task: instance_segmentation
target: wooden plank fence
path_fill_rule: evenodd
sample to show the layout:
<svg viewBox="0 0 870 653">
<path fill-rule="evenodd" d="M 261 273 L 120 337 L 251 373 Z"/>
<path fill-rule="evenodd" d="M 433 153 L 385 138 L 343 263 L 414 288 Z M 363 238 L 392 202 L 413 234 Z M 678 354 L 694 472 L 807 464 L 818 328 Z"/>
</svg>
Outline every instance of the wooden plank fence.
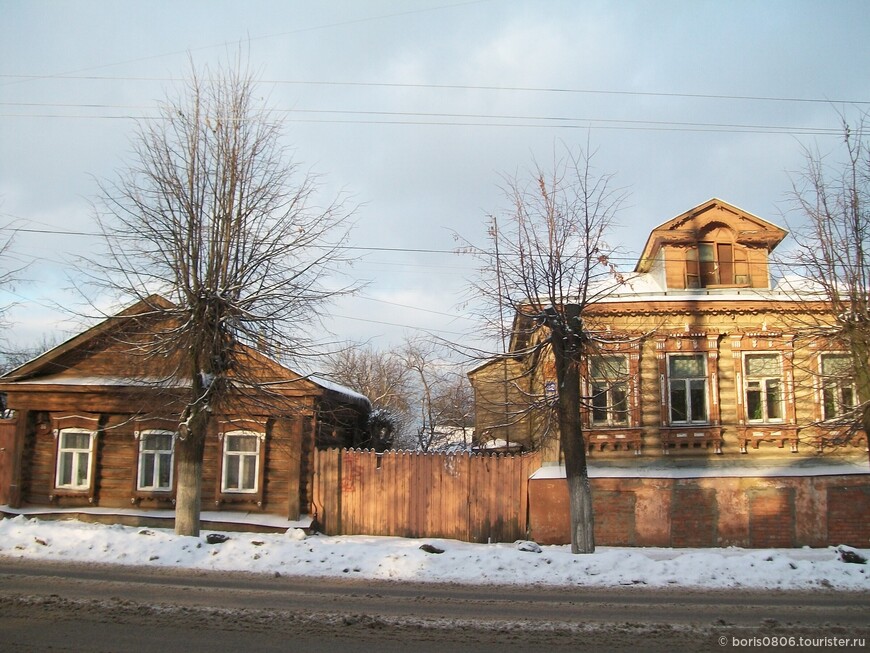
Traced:
<svg viewBox="0 0 870 653">
<path fill-rule="evenodd" d="M 318 527 L 328 535 L 359 534 L 411 537 L 440 537 L 475 542 L 508 542 L 526 538 L 528 531 L 528 478 L 540 465 L 540 454 L 505 455 L 454 454 L 407 452 L 388 452 L 380 454 L 367 450 L 329 449 L 317 451 L 314 458 L 313 511 Z"/>
</svg>

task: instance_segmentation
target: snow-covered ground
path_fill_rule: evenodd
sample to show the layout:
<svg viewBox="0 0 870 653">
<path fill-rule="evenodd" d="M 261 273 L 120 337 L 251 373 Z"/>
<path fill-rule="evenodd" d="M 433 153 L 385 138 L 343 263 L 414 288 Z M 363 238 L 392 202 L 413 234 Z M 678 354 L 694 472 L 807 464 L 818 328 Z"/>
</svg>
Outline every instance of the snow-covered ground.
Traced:
<svg viewBox="0 0 870 653">
<path fill-rule="evenodd" d="M 619 586 L 790 589 L 835 589 L 855 591 L 870 591 L 870 564 L 845 563 L 837 547 L 818 549 L 688 549 L 599 547 L 594 555 L 571 555 L 569 546 L 537 546 L 532 543 L 496 544 L 472 544 L 453 540 L 358 536 L 326 537 L 292 529 L 283 534 L 223 533 L 229 540 L 211 545 L 205 539 L 215 531 L 203 531 L 202 537 L 182 537 L 167 529 L 101 525 L 72 521 L 45 521 L 19 516 L 0 520 L 0 557 L 87 563 L 177 567 L 290 575 L 350 577 L 381 580 L 475 584 L 531 584 L 588 586 Z M 432 553 L 419 548 L 426 544 L 444 552 Z M 844 548 L 867 558 L 869 551 Z"/>
</svg>

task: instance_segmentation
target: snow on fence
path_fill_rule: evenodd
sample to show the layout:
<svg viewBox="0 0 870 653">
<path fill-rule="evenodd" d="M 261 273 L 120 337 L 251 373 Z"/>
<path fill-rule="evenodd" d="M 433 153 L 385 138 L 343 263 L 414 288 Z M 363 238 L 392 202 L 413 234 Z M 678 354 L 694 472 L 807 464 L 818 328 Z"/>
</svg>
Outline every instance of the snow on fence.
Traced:
<svg viewBox="0 0 870 653">
<path fill-rule="evenodd" d="M 528 480 L 531 473 L 540 466 L 540 454 L 509 455 L 424 453 L 403 451 L 380 453 L 367 450 L 329 449 L 316 451 L 314 466 L 313 506 L 318 527 L 328 535 L 359 534 L 411 537 L 440 537 L 475 542 L 510 542 L 528 537 Z"/>
</svg>

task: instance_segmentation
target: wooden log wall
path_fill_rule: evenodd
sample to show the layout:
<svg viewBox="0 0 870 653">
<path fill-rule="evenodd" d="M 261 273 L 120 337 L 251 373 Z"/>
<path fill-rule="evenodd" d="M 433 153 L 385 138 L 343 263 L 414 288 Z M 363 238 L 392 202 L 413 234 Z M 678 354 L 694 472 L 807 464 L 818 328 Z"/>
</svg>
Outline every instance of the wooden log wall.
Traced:
<svg viewBox="0 0 870 653">
<path fill-rule="evenodd" d="M 411 537 L 440 537 L 473 542 L 510 542 L 528 537 L 528 477 L 540 464 L 540 454 L 510 455 L 434 454 L 411 452 L 388 452 L 381 454 L 366 450 L 329 449 L 317 451 L 314 460 L 313 513 L 319 528 L 329 535 L 354 534 Z"/>
</svg>

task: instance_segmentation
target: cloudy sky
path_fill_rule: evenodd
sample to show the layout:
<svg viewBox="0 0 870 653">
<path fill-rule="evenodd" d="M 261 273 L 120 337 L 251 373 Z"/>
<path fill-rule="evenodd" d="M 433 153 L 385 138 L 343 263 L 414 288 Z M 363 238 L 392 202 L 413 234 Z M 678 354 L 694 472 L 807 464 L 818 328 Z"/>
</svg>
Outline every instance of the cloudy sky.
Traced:
<svg viewBox="0 0 870 653">
<path fill-rule="evenodd" d="M 551 160 L 554 148 L 590 144 L 598 152 L 594 163 L 630 193 L 613 238 L 628 250 L 630 269 L 651 228 L 714 196 L 782 225 L 791 172 L 802 167 L 802 146 L 836 148 L 840 112 L 853 117 L 870 106 L 870 16 L 864 1 L 723 2 L 502 0 L 210 1 L 0 0 L 0 225 L 17 228 L 12 255 L 1 263 L 6 267 L 29 263 L 23 284 L 0 291 L 0 306 L 15 302 L 6 336 L 13 345 L 28 346 L 46 338 L 63 340 L 80 327 L 68 312 L 80 301 L 70 289 L 73 258 L 96 248 L 89 202 L 96 194 L 96 179 L 107 179 L 130 162 L 130 137 L 136 120 L 155 116 L 155 105 L 189 69 L 189 57 L 199 66 L 220 62 L 243 47 L 271 106 L 287 118 L 285 135 L 299 162 L 323 175 L 324 193 L 348 192 L 359 206 L 352 241 L 362 256 L 352 273 L 369 284 L 360 295 L 336 305 L 329 325 L 338 337 L 389 347 L 422 330 L 457 339 L 475 327 L 466 280 L 474 274 L 475 260 L 455 252 L 454 232 L 485 247 L 487 217 L 506 208 L 500 185 L 503 175 L 526 174 L 533 159 Z"/>
</svg>

